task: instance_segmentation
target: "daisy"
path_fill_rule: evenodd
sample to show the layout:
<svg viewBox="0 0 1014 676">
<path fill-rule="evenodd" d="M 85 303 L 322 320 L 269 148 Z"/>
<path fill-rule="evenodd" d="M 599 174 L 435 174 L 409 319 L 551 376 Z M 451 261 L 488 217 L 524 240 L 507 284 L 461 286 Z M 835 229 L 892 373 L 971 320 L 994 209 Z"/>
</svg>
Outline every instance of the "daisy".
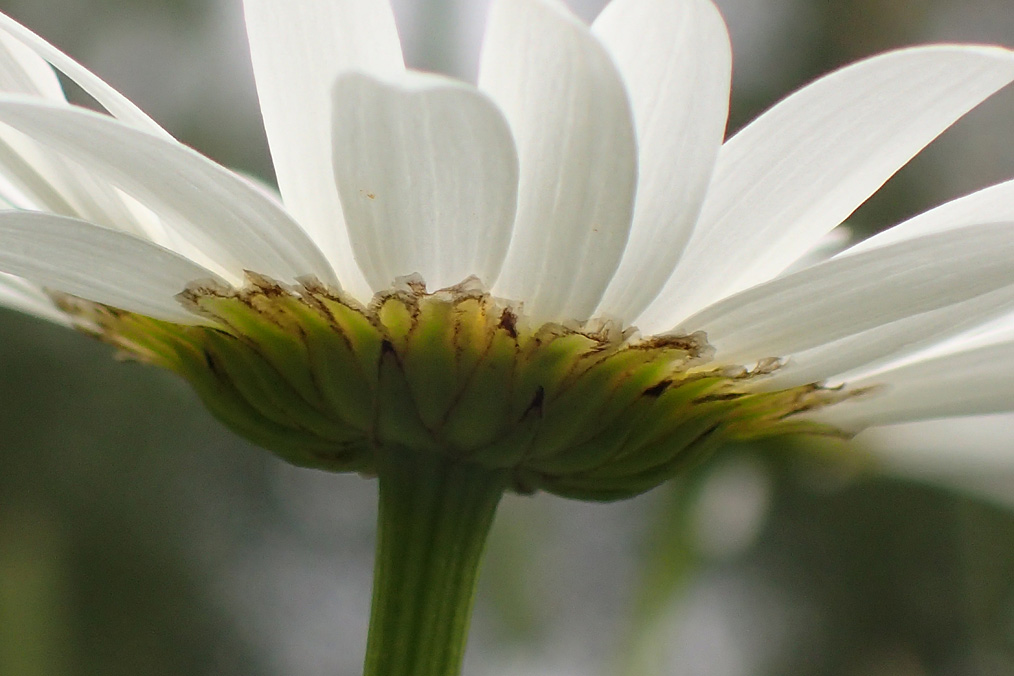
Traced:
<svg viewBox="0 0 1014 676">
<path fill-rule="evenodd" d="M 897 170 L 963 114 L 1014 79 L 1014 52 L 997 47 L 938 45 L 888 52 L 834 72 L 791 95 L 723 143 L 732 63 L 726 27 L 710 0 L 614 0 L 589 28 L 556 0 L 494 0 L 476 86 L 405 68 L 391 11 L 385 0 L 244 0 L 251 55 L 280 196 L 186 148 L 96 76 L 11 19 L 0 16 L 0 199 L 0 302 L 91 333 L 139 359 L 174 370 L 189 381 L 212 411 L 236 432 L 298 464 L 380 476 L 378 569 L 366 673 L 457 673 L 483 540 L 502 492 L 543 490 L 584 499 L 620 499 L 650 489 L 726 441 L 795 433 L 847 435 L 871 425 L 1014 409 L 1014 182 L 1001 184 L 935 209 L 832 256 L 826 237 Z M 68 105 L 53 68 L 85 89 L 109 114 Z"/>
</svg>

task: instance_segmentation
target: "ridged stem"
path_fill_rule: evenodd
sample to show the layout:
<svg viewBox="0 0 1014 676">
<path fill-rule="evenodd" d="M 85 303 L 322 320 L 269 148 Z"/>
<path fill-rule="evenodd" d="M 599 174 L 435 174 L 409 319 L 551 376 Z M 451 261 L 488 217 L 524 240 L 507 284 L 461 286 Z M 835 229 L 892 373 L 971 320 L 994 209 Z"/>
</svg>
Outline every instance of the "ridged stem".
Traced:
<svg viewBox="0 0 1014 676">
<path fill-rule="evenodd" d="M 378 471 L 380 500 L 372 608 L 364 676 L 459 676 L 465 650 L 476 582 L 488 532 L 507 482 L 506 473 L 427 454 L 388 449 L 381 450 Z"/>
</svg>

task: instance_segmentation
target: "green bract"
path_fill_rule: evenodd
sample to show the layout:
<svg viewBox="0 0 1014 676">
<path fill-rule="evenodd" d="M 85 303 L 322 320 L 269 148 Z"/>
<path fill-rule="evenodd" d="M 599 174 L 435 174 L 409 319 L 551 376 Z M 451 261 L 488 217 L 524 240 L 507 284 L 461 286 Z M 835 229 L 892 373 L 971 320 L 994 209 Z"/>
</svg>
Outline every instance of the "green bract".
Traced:
<svg viewBox="0 0 1014 676">
<path fill-rule="evenodd" d="M 236 432 L 296 464 L 330 470 L 374 474 L 379 449 L 399 449 L 509 471 L 511 487 L 517 492 L 545 491 L 579 499 L 608 500 L 632 496 L 658 485 L 723 442 L 796 432 L 838 434 L 836 430 L 795 416 L 851 395 L 813 385 L 762 393 L 752 386 L 779 364 L 773 360 L 752 370 L 715 363 L 704 335 L 642 337 L 609 321 L 529 326 L 520 307 L 491 297 L 474 279 L 429 294 L 420 280 L 405 277 L 394 290 L 377 294 L 367 307 L 312 280 L 292 289 L 252 273 L 245 289 L 193 284 L 179 298 L 208 321 L 205 325 L 179 325 L 67 297 L 58 301 L 89 330 L 135 357 L 175 371 L 189 381 L 213 413 Z"/>
</svg>

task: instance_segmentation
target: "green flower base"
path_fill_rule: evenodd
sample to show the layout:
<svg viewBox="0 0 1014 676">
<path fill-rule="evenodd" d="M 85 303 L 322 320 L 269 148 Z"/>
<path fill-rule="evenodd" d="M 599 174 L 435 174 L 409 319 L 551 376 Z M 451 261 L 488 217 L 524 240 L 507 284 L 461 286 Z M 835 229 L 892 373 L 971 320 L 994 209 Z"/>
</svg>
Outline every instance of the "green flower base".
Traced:
<svg viewBox="0 0 1014 676">
<path fill-rule="evenodd" d="M 755 383 L 778 365 L 774 360 L 750 370 L 714 361 L 704 335 L 643 337 L 605 321 L 529 326 L 520 307 L 493 298 L 474 281 L 431 293 L 411 277 L 364 306 L 341 293 L 309 281 L 294 289 L 254 275 L 243 290 L 194 285 L 180 296 L 207 324 L 182 326 L 67 298 L 59 299 L 63 308 L 80 320 L 82 326 L 134 357 L 175 371 L 190 382 L 212 412 L 233 430 L 295 464 L 334 471 L 378 474 L 378 449 L 396 447 L 508 473 L 510 489 L 520 492 L 543 491 L 591 501 L 626 498 L 655 487 L 725 442 L 800 432 L 837 435 L 839 431 L 799 418 L 798 414 L 839 401 L 851 393 L 809 385 L 773 392 L 756 392 Z"/>
</svg>

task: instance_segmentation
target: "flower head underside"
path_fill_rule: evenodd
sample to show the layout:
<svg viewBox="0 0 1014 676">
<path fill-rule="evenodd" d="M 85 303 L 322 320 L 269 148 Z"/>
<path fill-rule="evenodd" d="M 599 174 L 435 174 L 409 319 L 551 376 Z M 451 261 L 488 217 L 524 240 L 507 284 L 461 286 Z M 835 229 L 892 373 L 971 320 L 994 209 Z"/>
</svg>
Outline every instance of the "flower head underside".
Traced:
<svg viewBox="0 0 1014 676">
<path fill-rule="evenodd" d="M 10 19 L 0 16 L 0 141 L 4 150 L 2 196 L 11 206 L 0 217 L 0 301 L 42 316 L 77 325 L 139 358 L 170 369 L 188 379 L 214 413 L 239 433 L 299 464 L 372 474 L 378 448 L 396 447 L 510 471 L 513 488 L 597 499 L 624 497 L 650 488 L 723 442 L 777 434 L 848 434 L 871 424 L 1005 410 L 1011 406 L 1014 356 L 1014 181 L 956 200 L 838 253 L 821 248 L 827 236 L 900 167 L 967 111 L 1014 79 L 1014 53 L 998 47 L 940 45 L 897 50 L 843 68 L 790 95 L 733 137 L 723 140 L 732 60 L 725 25 L 710 0 L 614 0 L 590 28 L 553 0 L 496 0 L 492 5 L 477 86 L 404 68 L 390 7 L 374 0 L 244 1 L 253 66 L 282 199 L 185 147 L 96 77 Z M 66 103 L 51 65 L 77 82 L 110 113 L 90 112 Z M 957 397 L 951 382 L 974 372 L 975 387 Z"/>
<path fill-rule="evenodd" d="M 643 337 L 607 322 L 531 325 L 518 308 L 494 299 L 474 280 L 429 294 L 420 280 L 409 278 L 365 305 L 312 279 L 288 288 L 254 275 L 242 290 L 196 284 L 182 293 L 182 300 L 212 324 L 186 327 L 68 297 L 56 297 L 58 305 L 88 330 L 132 357 L 172 370 L 190 382 L 214 414 L 233 430 L 294 463 L 329 470 L 376 474 L 378 449 L 399 448 L 509 472 L 511 488 L 522 493 L 542 490 L 574 498 L 605 500 L 630 497 L 662 483 L 724 443 L 792 433 L 838 435 L 838 430 L 799 415 L 862 393 L 810 384 L 761 393 L 751 386 L 779 365 L 758 364 L 753 371 L 716 364 L 703 335 Z"/>
</svg>

